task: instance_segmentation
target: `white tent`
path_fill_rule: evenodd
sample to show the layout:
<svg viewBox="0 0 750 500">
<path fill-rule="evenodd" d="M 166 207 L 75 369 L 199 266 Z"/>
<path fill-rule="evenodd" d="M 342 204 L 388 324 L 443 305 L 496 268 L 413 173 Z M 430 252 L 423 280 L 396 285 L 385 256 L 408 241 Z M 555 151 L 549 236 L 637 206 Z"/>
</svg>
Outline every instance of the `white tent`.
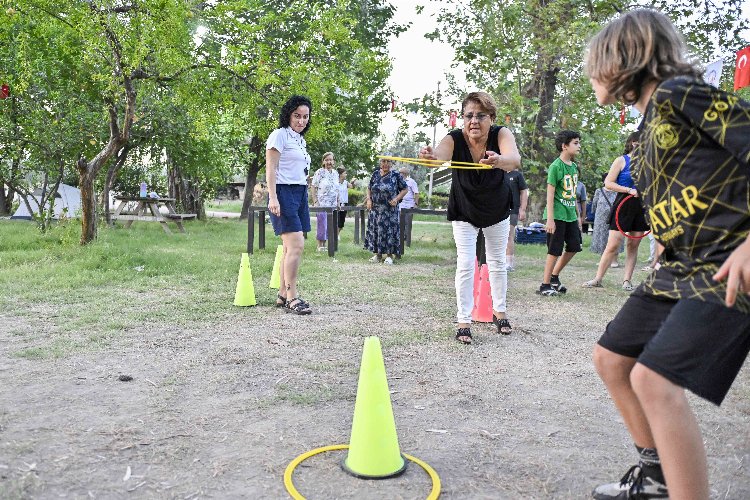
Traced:
<svg viewBox="0 0 750 500">
<path fill-rule="evenodd" d="M 54 207 L 55 219 L 59 218 L 64 209 L 67 209 L 66 217 L 77 217 L 81 207 L 81 197 L 80 190 L 74 187 L 67 185 L 61 183 L 55 195 Z M 29 220 L 32 218 L 25 203 L 21 200 L 19 207 L 11 219 L 25 219 Z M 34 199 L 30 197 L 29 202 L 33 211 L 37 213 L 39 209 L 38 205 Z M 36 189 L 33 194 L 36 198 L 41 198 L 41 189 Z"/>
</svg>

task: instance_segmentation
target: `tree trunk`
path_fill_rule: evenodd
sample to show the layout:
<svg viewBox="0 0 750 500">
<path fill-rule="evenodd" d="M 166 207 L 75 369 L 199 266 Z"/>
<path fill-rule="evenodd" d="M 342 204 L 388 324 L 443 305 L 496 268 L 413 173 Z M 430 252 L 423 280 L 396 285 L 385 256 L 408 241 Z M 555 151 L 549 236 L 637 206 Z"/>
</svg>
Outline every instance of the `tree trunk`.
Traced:
<svg viewBox="0 0 750 500">
<path fill-rule="evenodd" d="M 97 235 L 97 219 L 96 198 L 94 190 L 94 185 L 95 173 L 93 176 L 91 170 L 87 167 L 88 163 L 83 160 L 79 160 L 78 164 L 79 178 L 79 187 L 81 194 L 81 218 L 82 230 L 80 244 L 84 245 L 96 239 Z"/>
<path fill-rule="evenodd" d="M 195 213 L 199 219 L 205 220 L 205 209 L 200 190 L 189 178 L 184 177 L 182 172 L 178 165 L 174 162 L 168 152 L 167 153 L 169 196 L 175 199 L 180 211 L 187 213 Z"/>
<path fill-rule="evenodd" d="M 134 146 L 128 143 L 120 149 L 116 156 L 116 160 L 112 164 L 108 170 L 106 177 L 102 194 L 102 204 L 104 211 L 106 223 L 111 224 L 110 206 L 109 201 L 111 188 L 117 174 L 123 165 L 130 150 L 132 150 Z"/>
<path fill-rule="evenodd" d="M 256 183 L 257 175 L 261 167 L 260 157 L 262 146 L 262 142 L 255 136 L 253 136 L 250 145 L 249 150 L 252 156 L 252 160 L 248 168 L 247 173 L 245 187 L 245 196 L 241 212 L 240 219 L 248 219 L 249 207 L 252 205 L 254 189 Z"/>
<path fill-rule="evenodd" d="M 11 215 L 13 196 L 14 191 L 9 187 L 7 193 L 5 188 L 4 179 L 0 178 L 0 215 Z"/>
</svg>

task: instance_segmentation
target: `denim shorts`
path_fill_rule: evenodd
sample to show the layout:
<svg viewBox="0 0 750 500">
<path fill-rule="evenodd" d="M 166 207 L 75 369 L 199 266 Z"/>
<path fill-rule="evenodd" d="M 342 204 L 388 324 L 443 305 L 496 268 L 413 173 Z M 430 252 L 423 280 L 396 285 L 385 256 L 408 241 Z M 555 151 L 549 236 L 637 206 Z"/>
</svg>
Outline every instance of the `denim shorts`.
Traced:
<svg viewBox="0 0 750 500">
<path fill-rule="evenodd" d="M 270 214 L 270 218 L 274 231 L 277 236 L 284 233 L 301 232 L 310 232 L 311 228 L 307 189 L 307 185 L 283 184 L 277 184 L 276 187 L 277 198 L 280 206 L 280 216 Z"/>
</svg>

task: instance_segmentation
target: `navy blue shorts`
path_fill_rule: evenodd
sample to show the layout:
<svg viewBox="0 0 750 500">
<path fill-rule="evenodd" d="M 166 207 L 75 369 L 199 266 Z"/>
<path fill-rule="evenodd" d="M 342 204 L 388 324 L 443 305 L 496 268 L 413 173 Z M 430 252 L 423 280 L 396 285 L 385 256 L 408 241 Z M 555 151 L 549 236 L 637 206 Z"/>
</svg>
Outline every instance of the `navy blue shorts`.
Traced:
<svg viewBox="0 0 750 500">
<path fill-rule="evenodd" d="M 728 308 L 722 304 L 693 299 L 678 300 L 658 297 L 645 293 L 641 284 L 631 295 L 616 316 L 608 325 L 598 344 L 611 352 L 632 358 L 676 384 L 717 405 L 721 404 L 750 351 L 750 315 Z"/>
<path fill-rule="evenodd" d="M 284 233 L 299 232 L 310 232 L 311 228 L 307 189 L 307 185 L 276 184 L 276 189 L 277 197 L 280 207 L 280 217 L 270 213 L 270 218 L 274 231 L 277 236 Z"/>
</svg>

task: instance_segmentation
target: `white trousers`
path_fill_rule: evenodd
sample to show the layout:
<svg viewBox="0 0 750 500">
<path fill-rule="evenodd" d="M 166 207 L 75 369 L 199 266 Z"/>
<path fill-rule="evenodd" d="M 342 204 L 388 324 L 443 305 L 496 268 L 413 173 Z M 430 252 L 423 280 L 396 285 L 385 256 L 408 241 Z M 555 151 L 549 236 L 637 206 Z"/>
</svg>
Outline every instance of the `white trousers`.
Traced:
<svg viewBox="0 0 750 500">
<path fill-rule="evenodd" d="M 455 278 L 455 282 L 457 306 L 457 319 L 459 323 L 471 323 L 474 304 L 473 289 L 473 279 L 476 257 L 476 243 L 479 229 L 468 222 L 460 221 L 452 221 L 454 239 L 457 250 L 457 264 Z M 485 245 L 493 308 L 495 312 L 506 312 L 507 276 L 505 257 L 509 231 L 509 217 L 497 224 L 482 229 L 485 239 Z"/>
</svg>

